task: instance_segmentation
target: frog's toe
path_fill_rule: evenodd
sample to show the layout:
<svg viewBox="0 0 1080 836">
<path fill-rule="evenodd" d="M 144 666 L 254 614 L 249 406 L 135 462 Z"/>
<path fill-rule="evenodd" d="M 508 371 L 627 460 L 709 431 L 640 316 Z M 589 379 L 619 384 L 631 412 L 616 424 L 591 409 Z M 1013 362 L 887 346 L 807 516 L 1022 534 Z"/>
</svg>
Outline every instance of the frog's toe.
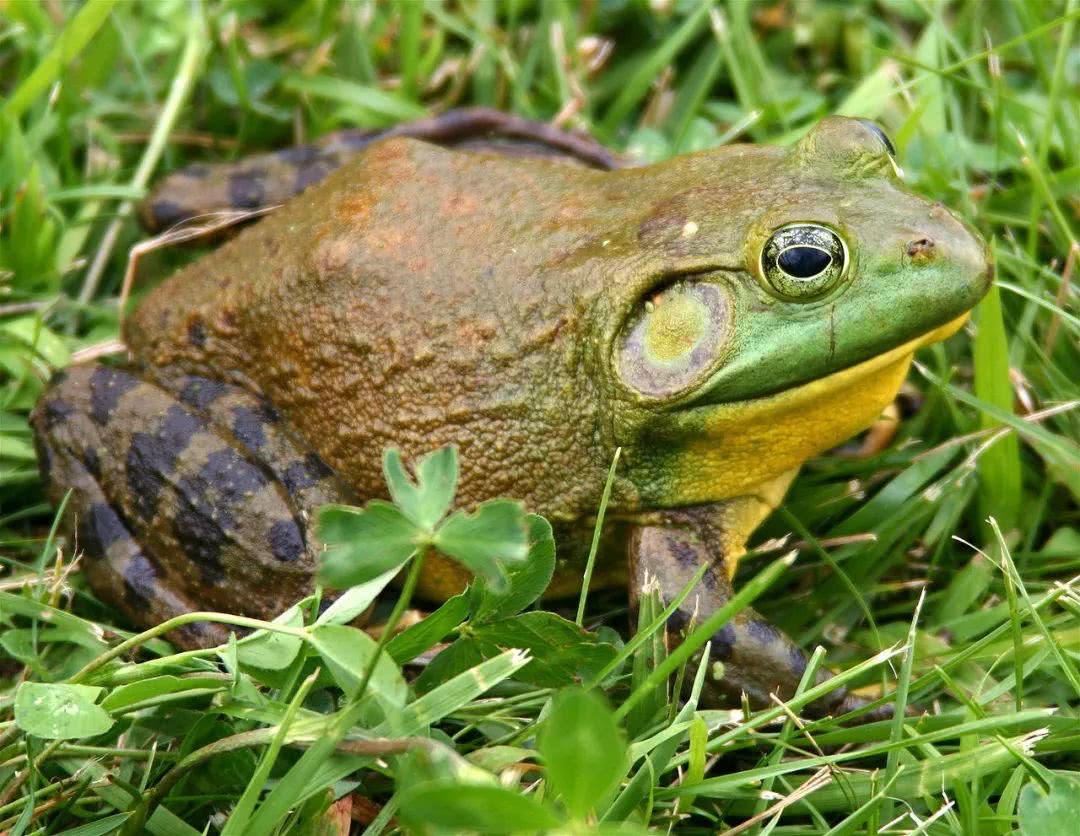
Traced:
<svg viewBox="0 0 1080 836">
<path fill-rule="evenodd" d="M 716 633 L 712 641 L 712 658 L 722 664 L 714 667 L 714 674 L 706 689 L 706 698 L 709 702 L 730 704 L 738 701 L 744 693 L 754 707 L 772 706 L 775 699 L 788 700 L 794 696 L 806 671 L 809 660 L 803 650 L 781 631 L 750 609 L 745 609 Z M 807 716 L 816 717 L 844 713 L 866 703 L 848 693 L 847 688 L 839 687 L 802 709 Z M 819 670 L 813 684 L 823 684 L 832 677 L 827 671 Z"/>
<path fill-rule="evenodd" d="M 309 503 L 338 499 L 326 485 L 333 480 L 326 467 L 312 467 L 309 454 L 292 444 L 257 398 L 234 388 L 201 379 L 186 379 L 178 397 L 124 369 L 99 366 L 75 368 L 52 384 L 32 416 L 43 473 L 51 497 L 58 502 L 71 487 L 70 507 L 80 548 L 87 554 L 87 575 L 98 594 L 143 627 L 194 609 L 218 610 L 263 618 L 273 617 L 310 591 L 317 547 L 308 534 Z M 177 635 L 179 643 L 190 646 L 218 642 L 220 635 Z M 258 456 L 264 451 L 281 458 L 272 466 Z"/>
<path fill-rule="evenodd" d="M 809 659 L 803 650 L 781 631 L 750 609 L 746 609 L 714 636 L 712 644 L 712 658 L 722 662 L 706 692 L 706 700 L 730 704 L 745 694 L 754 707 L 771 707 L 778 700 L 789 701 L 795 694 L 805 675 Z M 811 718 L 856 714 L 848 722 L 860 724 L 892 718 L 894 706 L 888 703 L 868 709 L 872 701 L 852 693 L 845 686 L 840 686 L 805 706 L 800 712 Z M 833 677 L 827 670 L 819 669 L 811 685 L 824 685 Z"/>
<path fill-rule="evenodd" d="M 745 608 L 711 637 L 711 669 L 701 698 L 710 705 L 737 705 L 744 694 L 754 708 L 770 708 L 777 699 L 789 701 L 797 691 L 807 669 L 808 657 L 790 638 L 750 608 Z M 711 613 L 723 607 L 731 598 L 733 591 L 722 562 L 717 560 L 709 544 L 692 529 L 670 526 L 640 526 L 631 536 L 629 544 L 633 583 L 638 590 L 656 589 L 665 602 L 673 600 L 689 582 L 702 564 L 709 566 L 698 585 L 669 618 L 668 631 L 684 638 Z M 816 717 L 846 713 L 867 704 L 842 687 L 838 687 L 802 709 L 807 716 Z M 862 722 L 887 716 L 892 710 L 884 707 L 857 721 Z M 823 684 L 832 678 L 827 671 L 818 670 L 813 685 Z"/>
</svg>

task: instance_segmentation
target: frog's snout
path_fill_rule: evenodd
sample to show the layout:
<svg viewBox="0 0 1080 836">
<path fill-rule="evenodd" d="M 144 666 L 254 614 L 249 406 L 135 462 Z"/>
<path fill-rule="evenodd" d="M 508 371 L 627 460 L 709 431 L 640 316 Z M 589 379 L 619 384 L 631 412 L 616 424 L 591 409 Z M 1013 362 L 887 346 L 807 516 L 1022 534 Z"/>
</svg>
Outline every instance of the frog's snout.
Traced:
<svg viewBox="0 0 1080 836">
<path fill-rule="evenodd" d="M 911 230 L 903 252 L 908 263 L 914 266 L 922 266 L 937 263 L 948 266 L 971 295 L 973 305 L 986 293 L 992 283 L 994 272 L 994 266 L 989 249 L 979 232 L 940 203 L 934 203 L 930 211 L 931 230 Z"/>
<path fill-rule="evenodd" d="M 950 242 L 948 257 L 963 278 L 970 286 L 977 302 L 988 291 L 993 281 L 994 267 L 990 251 L 982 237 L 976 232 L 968 228 L 966 224 L 962 224 L 964 236 L 958 236 L 958 240 Z"/>
</svg>

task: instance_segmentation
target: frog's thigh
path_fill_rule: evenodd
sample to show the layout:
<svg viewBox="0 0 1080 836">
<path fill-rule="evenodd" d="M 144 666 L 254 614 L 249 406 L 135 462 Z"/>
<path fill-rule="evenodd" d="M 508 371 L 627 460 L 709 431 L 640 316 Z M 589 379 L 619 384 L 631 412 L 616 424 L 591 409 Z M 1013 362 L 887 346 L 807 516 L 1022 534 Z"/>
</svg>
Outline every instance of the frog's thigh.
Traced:
<svg viewBox="0 0 1080 836">
<path fill-rule="evenodd" d="M 638 526 L 629 539 L 631 579 L 638 591 L 656 589 L 666 605 L 678 595 L 704 562 L 710 566 L 700 582 L 670 619 L 667 627 L 674 634 L 683 636 L 731 599 L 732 589 L 721 559 L 693 529 L 673 526 Z M 772 693 L 785 700 L 794 694 L 807 665 L 806 655 L 788 637 L 748 607 L 716 633 L 711 640 L 711 660 L 722 662 L 707 678 L 707 692 L 712 700 L 730 705 L 736 704 L 745 692 L 754 706 L 770 705 Z M 846 692 L 838 689 L 810 708 L 812 713 L 825 713 L 843 705 L 844 711 L 855 704 L 844 704 Z M 829 679 L 828 673 L 819 672 L 818 682 Z"/>
<path fill-rule="evenodd" d="M 101 366 L 76 368 L 54 382 L 33 416 L 46 482 L 54 499 L 62 498 L 65 485 L 74 487 L 70 509 L 79 521 L 80 546 L 87 554 L 88 578 L 97 591 L 140 626 L 192 609 L 214 609 L 266 618 L 275 615 L 310 590 L 315 553 L 308 531 L 308 503 L 336 499 L 329 469 L 288 441 L 272 412 L 252 396 L 211 381 L 187 379 L 176 396 L 122 369 Z M 263 451 L 276 456 L 273 466 L 257 456 Z M 183 644 L 206 644 L 177 635 Z"/>
<path fill-rule="evenodd" d="M 98 484 L 99 466 L 96 452 L 89 449 L 77 451 L 66 445 L 56 445 L 52 439 L 39 436 L 39 461 L 55 500 L 65 492 L 64 485 L 71 488 L 71 497 L 65 512 L 67 519 L 74 523 L 74 546 L 82 555 L 81 569 L 101 599 L 112 603 L 126 613 L 138 613 L 137 623 L 146 626 L 198 608 L 194 603 L 179 596 L 161 582 L 161 570 L 143 551 L 125 522 L 109 503 Z M 189 647 L 217 645 L 226 640 L 228 634 L 221 626 L 208 622 L 198 622 L 183 626 L 172 635 L 178 643 Z M 56 418 L 56 403 L 45 413 L 47 422 Z"/>
</svg>

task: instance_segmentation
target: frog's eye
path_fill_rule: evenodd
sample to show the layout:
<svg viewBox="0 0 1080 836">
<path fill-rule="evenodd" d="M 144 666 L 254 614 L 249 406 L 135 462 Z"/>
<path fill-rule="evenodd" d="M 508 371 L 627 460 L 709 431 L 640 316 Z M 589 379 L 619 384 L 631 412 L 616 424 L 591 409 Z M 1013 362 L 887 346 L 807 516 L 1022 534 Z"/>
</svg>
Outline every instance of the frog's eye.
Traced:
<svg viewBox="0 0 1080 836">
<path fill-rule="evenodd" d="M 857 120 L 872 132 L 881 143 L 887 153 L 889 162 L 894 172 L 898 178 L 902 180 L 905 176 L 903 170 L 899 165 L 896 159 L 896 149 L 892 141 L 882 127 L 872 120 L 866 119 Z"/>
<path fill-rule="evenodd" d="M 888 135 L 880 125 L 874 121 L 869 119 L 859 119 L 858 121 L 868 128 L 880 141 L 891 158 L 896 156 L 896 148 Z"/>
<path fill-rule="evenodd" d="M 730 329 L 730 305 L 728 295 L 720 286 L 704 282 L 686 282 L 672 284 L 648 298 L 624 332 L 616 360 L 619 375 L 625 384 L 644 395 L 652 397 L 672 396 L 703 380 L 716 366 Z"/>
<path fill-rule="evenodd" d="M 760 258 L 761 271 L 770 286 L 778 295 L 794 301 L 811 300 L 821 297 L 835 286 L 844 275 L 847 265 L 847 248 L 843 240 L 832 230 L 815 224 L 792 224 L 779 229 L 772 234 L 762 251 Z"/>
</svg>

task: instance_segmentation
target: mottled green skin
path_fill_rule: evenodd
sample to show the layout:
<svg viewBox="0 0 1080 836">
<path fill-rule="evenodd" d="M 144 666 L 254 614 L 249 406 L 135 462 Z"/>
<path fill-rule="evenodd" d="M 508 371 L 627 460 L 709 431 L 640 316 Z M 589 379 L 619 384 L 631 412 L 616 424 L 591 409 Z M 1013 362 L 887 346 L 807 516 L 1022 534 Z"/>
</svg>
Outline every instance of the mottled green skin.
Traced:
<svg viewBox="0 0 1080 836">
<path fill-rule="evenodd" d="M 266 616 L 309 583 L 318 548 L 306 526 L 312 507 L 329 498 L 360 500 L 385 494 L 379 465 L 384 447 L 398 446 L 408 458 L 449 443 L 459 445 L 462 465 L 459 500 L 464 506 L 496 496 L 514 496 L 557 523 L 562 560 L 571 560 L 595 513 L 614 448 L 622 444 L 627 465 L 615 482 L 611 540 L 627 544 L 636 580 L 647 570 L 675 580 L 704 560 L 713 564 L 697 603 L 712 609 L 729 595 L 728 562 L 776 497 L 727 496 L 718 477 L 715 495 L 696 498 L 697 510 L 663 478 L 636 482 L 634 463 L 669 428 L 695 427 L 708 416 L 708 405 L 739 402 L 816 380 L 911 340 L 965 313 L 984 292 L 990 275 L 983 244 L 948 213 L 901 188 L 879 136 L 859 121 L 830 118 L 792 149 L 733 145 L 646 167 L 594 172 L 550 161 L 454 152 L 410 139 L 385 140 L 150 294 L 125 329 L 136 374 L 80 369 L 49 391 L 34 418 L 52 496 L 75 484 L 84 516 L 119 510 L 109 537 L 88 531 L 91 581 L 139 624 L 187 607 L 220 606 Z M 723 338 L 701 382 L 668 398 L 632 392 L 616 372 L 625 333 L 646 302 L 678 278 L 716 283 L 723 299 Z M 842 232 L 852 259 L 842 283 L 814 302 L 779 300 L 763 280 L 756 262 L 771 230 L 791 221 L 814 221 Z M 771 689 L 790 694 L 804 658 L 787 639 L 749 613 L 718 640 L 731 664 L 721 689 L 765 700 Z M 183 396 L 201 379 L 228 382 L 287 441 L 265 449 L 237 424 L 235 404 Z M 208 490 L 217 514 L 210 556 L 185 541 L 185 523 L 205 532 L 211 511 L 199 505 Z M 315 462 L 315 493 L 303 497 L 283 475 L 300 461 Z M 133 496 L 132 474 L 152 473 L 153 502 Z M 124 464 L 89 467 L 88 454 L 105 461 L 104 449 L 129 451 Z M 281 532 L 291 524 L 303 548 L 283 559 Z M 429 593 L 450 592 L 459 578 L 441 577 L 425 585 Z M 137 590 L 128 576 L 140 559 L 149 566 Z M 170 442 L 169 415 L 191 431 Z M 141 433 L 149 455 L 129 453 Z M 249 464 L 266 478 L 241 479 Z M 110 384 L 123 390 L 117 399 L 102 396 Z M 262 509 L 253 521 L 243 517 L 253 503 Z"/>
</svg>

